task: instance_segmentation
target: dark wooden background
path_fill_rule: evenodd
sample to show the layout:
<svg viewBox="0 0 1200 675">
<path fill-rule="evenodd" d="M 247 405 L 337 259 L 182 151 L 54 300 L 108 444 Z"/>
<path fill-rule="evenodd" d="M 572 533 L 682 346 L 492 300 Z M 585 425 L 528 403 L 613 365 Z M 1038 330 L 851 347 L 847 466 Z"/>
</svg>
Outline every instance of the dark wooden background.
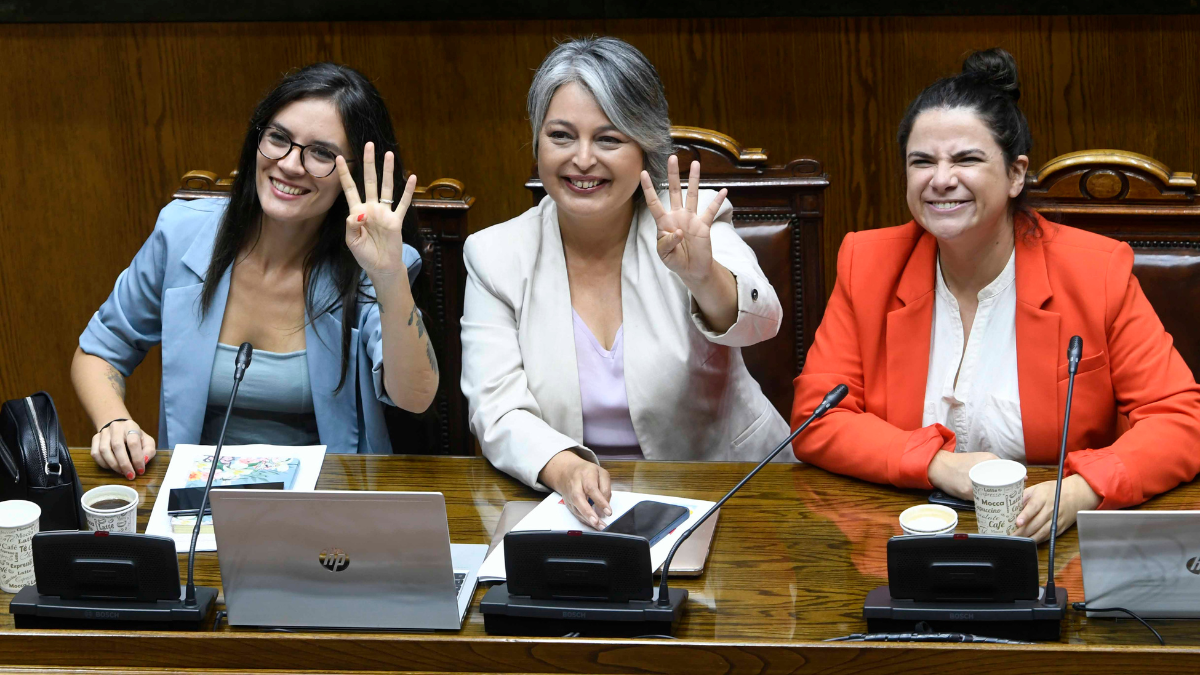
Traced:
<svg viewBox="0 0 1200 675">
<path fill-rule="evenodd" d="M 522 184 L 532 165 L 523 101 L 534 69 L 558 38 L 594 33 L 612 34 L 636 44 L 656 64 L 665 82 L 673 123 L 713 128 L 770 151 L 773 164 L 806 154 L 822 161 L 833 182 L 826 194 L 825 247 L 830 290 L 838 243 L 846 231 L 899 224 L 907 219 L 894 129 L 908 101 L 933 78 L 955 72 L 967 50 L 1001 45 L 1016 54 L 1024 82 L 1023 106 L 1035 132 L 1034 167 L 1063 152 L 1087 148 L 1120 148 L 1154 156 L 1176 170 L 1200 170 L 1200 16 L 755 18 L 751 19 L 345 23 L 0 24 L 0 391 L 5 399 L 44 389 L 55 395 L 70 444 L 88 443 L 92 432 L 69 383 L 69 362 L 82 328 L 153 226 L 155 216 L 187 169 L 230 170 L 253 104 L 284 70 L 318 60 L 334 60 L 357 67 L 373 77 L 391 107 L 406 160 L 422 179 L 457 177 L 478 200 L 470 216 L 473 230 L 512 217 L 530 205 Z M 130 408 L 145 428 L 157 428 L 159 361 L 155 352 L 129 382 Z"/>
</svg>

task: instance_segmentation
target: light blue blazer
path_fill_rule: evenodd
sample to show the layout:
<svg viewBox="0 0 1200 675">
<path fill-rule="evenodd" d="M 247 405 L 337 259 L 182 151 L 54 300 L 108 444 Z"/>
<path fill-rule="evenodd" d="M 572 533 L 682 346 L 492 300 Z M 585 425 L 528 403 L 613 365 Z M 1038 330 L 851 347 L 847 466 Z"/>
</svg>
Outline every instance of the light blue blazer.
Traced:
<svg viewBox="0 0 1200 675">
<path fill-rule="evenodd" d="M 127 378 L 155 344 L 162 344 L 162 378 L 158 440 L 159 447 L 199 443 L 206 408 L 210 380 L 229 289 L 231 268 L 224 271 L 207 315 L 201 320 L 200 299 L 205 275 L 211 260 L 219 221 L 229 201 L 225 199 L 203 199 L 192 201 L 174 200 L 161 211 L 153 233 L 116 282 L 113 292 L 91 319 L 79 341 L 83 352 L 105 359 Z M 360 302 L 350 348 L 350 365 L 344 387 L 335 395 L 341 367 L 342 311 L 340 307 L 305 324 L 306 354 L 319 437 L 330 453 L 392 453 L 383 414 L 385 404 L 394 405 L 384 392 L 382 334 L 377 303 Z M 318 305 L 336 291 L 327 274 L 313 277 Z M 416 250 L 405 244 L 404 258 L 412 282 L 420 271 L 421 260 Z M 374 296 L 369 280 L 365 292 Z"/>
</svg>

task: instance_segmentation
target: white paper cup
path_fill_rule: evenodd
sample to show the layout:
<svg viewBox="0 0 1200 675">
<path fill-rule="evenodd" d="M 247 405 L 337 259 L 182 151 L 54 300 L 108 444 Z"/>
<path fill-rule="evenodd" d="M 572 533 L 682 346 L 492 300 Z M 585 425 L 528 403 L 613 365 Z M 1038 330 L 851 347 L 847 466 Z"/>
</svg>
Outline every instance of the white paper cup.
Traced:
<svg viewBox="0 0 1200 675">
<path fill-rule="evenodd" d="M 907 535 L 933 535 L 950 533 L 954 531 L 958 522 L 957 513 L 952 509 L 941 505 L 924 504 L 908 508 L 900 515 L 899 519 L 903 532 Z"/>
<path fill-rule="evenodd" d="M 1016 529 L 1016 520 L 1022 508 L 1023 494 L 1027 470 L 1025 466 L 1012 460 L 998 459 L 977 463 L 969 472 L 969 477 L 973 484 L 978 532 L 982 534 L 1011 536 Z"/>
<path fill-rule="evenodd" d="M 94 531 L 124 532 L 136 533 L 136 516 L 139 499 L 137 491 L 127 486 L 119 485 L 105 485 L 91 489 L 85 493 L 81 500 L 85 512 L 88 529 Z M 122 507 L 111 509 L 97 509 L 93 505 L 108 499 L 121 499 L 129 502 Z"/>
<path fill-rule="evenodd" d="M 0 590 L 11 593 L 15 593 L 24 587 L 36 584 L 34 572 L 31 540 L 39 530 L 40 507 L 32 502 L 21 500 L 9 500 L 0 503 Z"/>
</svg>

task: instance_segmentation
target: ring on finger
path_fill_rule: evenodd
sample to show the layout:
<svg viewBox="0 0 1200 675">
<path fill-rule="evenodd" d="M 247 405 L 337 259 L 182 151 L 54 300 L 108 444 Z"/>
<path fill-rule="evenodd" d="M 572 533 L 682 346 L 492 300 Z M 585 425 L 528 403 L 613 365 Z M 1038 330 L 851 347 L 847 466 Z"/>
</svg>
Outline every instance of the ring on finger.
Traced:
<svg viewBox="0 0 1200 675">
<path fill-rule="evenodd" d="M 390 199 L 384 199 L 380 198 L 380 203 L 386 204 L 390 206 L 395 204 L 395 201 Z"/>
<path fill-rule="evenodd" d="M 126 435 L 137 434 L 141 435 L 141 431 L 137 429 L 131 429 L 126 432 Z"/>
</svg>

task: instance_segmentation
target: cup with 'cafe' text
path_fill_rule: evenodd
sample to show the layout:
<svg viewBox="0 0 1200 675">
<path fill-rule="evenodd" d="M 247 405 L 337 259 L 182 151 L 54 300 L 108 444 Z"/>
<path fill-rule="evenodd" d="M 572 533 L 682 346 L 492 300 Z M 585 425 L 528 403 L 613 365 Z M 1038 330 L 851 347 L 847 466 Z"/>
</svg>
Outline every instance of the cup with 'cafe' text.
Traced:
<svg viewBox="0 0 1200 675">
<path fill-rule="evenodd" d="M 980 534 L 1011 536 L 1017 527 L 1016 520 L 1023 506 L 1023 495 L 1027 471 L 1025 466 L 1018 462 L 1004 459 L 996 459 L 982 462 L 974 466 L 968 473 L 973 486 L 975 507 L 978 530 Z"/>
</svg>

